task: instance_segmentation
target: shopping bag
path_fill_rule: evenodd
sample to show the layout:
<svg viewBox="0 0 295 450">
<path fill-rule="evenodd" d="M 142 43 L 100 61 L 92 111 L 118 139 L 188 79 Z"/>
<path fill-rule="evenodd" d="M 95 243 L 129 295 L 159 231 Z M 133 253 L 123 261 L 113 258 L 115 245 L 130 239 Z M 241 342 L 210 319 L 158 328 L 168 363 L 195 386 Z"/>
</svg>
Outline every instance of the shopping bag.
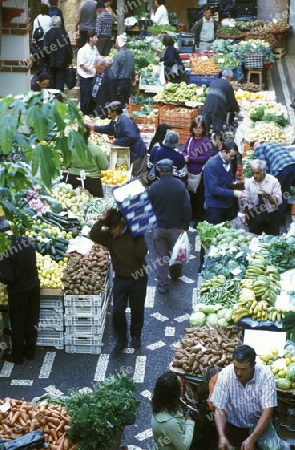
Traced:
<svg viewBox="0 0 295 450">
<path fill-rule="evenodd" d="M 44 37 L 44 30 L 40 24 L 39 19 L 38 20 L 37 18 L 38 26 L 35 30 L 33 34 L 33 39 L 37 42 L 41 39 L 45 38 Z"/>
<path fill-rule="evenodd" d="M 68 89 L 73 89 L 76 85 L 76 69 L 72 67 L 68 67 L 66 70 L 65 81 L 66 86 L 67 84 Z"/>
<path fill-rule="evenodd" d="M 175 244 L 174 245 L 170 259 L 169 264 L 172 265 L 179 263 L 187 263 L 189 262 L 190 254 L 190 246 L 189 239 L 187 233 L 188 232 L 182 232 L 179 236 Z"/>
<path fill-rule="evenodd" d="M 194 174 L 188 173 L 188 190 L 194 193 L 196 193 L 201 180 L 202 174 Z"/>
</svg>

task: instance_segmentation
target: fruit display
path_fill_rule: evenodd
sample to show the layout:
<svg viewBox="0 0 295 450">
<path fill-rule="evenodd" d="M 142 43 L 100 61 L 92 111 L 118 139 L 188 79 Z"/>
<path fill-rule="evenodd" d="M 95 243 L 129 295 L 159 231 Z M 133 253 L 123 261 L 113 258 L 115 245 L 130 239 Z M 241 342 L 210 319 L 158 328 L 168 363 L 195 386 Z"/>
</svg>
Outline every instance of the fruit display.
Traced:
<svg viewBox="0 0 295 450">
<path fill-rule="evenodd" d="M 6 289 L 6 285 L 5 285 L 1 283 L 0 284 L 0 305 L 6 305 L 8 302 L 8 295 Z"/>
<path fill-rule="evenodd" d="M 172 362 L 171 369 L 177 372 L 189 374 L 197 376 L 201 376 L 204 369 L 211 365 L 215 364 L 221 367 L 224 367 L 232 362 L 232 355 L 235 346 L 242 343 L 240 336 L 241 328 L 233 326 L 225 328 L 214 328 L 207 326 L 199 327 L 185 328 L 185 335 L 181 342 L 180 346 L 176 350 Z"/>
<path fill-rule="evenodd" d="M 210 305 L 213 304 L 219 304 L 230 307 L 237 303 L 238 298 L 240 289 L 240 281 L 236 279 L 228 279 L 223 275 L 216 275 L 218 276 L 208 279 L 204 280 L 200 287 L 197 290 L 198 301 L 202 304 Z M 199 303 L 195 306 L 200 311 Z"/>
<path fill-rule="evenodd" d="M 243 110 L 247 110 L 250 109 L 251 105 L 257 101 L 258 100 L 260 104 L 263 102 L 268 102 L 270 101 L 275 103 L 275 99 L 274 92 L 270 91 L 266 91 L 252 92 L 238 88 L 235 92 L 235 97 L 238 102 L 242 105 Z"/>
<path fill-rule="evenodd" d="M 285 352 L 284 356 L 280 357 L 278 354 L 278 350 L 274 348 L 270 352 L 270 354 L 265 354 L 259 355 L 260 360 L 269 367 L 272 372 L 274 376 L 277 388 L 282 390 L 286 390 L 295 389 L 295 356 L 289 352 Z"/>
<path fill-rule="evenodd" d="M 110 170 L 101 171 L 101 176 L 102 174 L 101 180 L 102 184 L 113 185 L 122 185 L 126 183 L 129 179 L 129 175 L 127 171 L 108 169 Z"/>
<path fill-rule="evenodd" d="M 182 81 L 181 83 L 177 84 L 170 83 L 166 84 L 163 88 L 155 97 L 155 102 L 176 102 L 183 103 L 187 101 L 204 102 L 205 96 L 206 91 L 202 90 L 202 95 L 197 95 L 197 86 L 192 84 L 188 85 Z"/>
<path fill-rule="evenodd" d="M 51 195 L 62 204 L 61 205 L 75 215 L 78 219 L 83 219 L 86 208 L 91 195 L 80 187 L 73 189 L 71 185 L 65 183 L 61 183 L 52 188 Z"/>
<path fill-rule="evenodd" d="M 242 290 L 240 292 L 238 300 L 237 307 L 234 311 L 232 318 L 234 322 L 238 322 L 242 317 L 249 316 L 254 320 L 264 321 L 269 320 L 273 322 L 281 322 L 282 318 L 284 318 L 285 311 L 282 310 L 274 306 L 278 295 L 281 291 L 280 276 L 278 270 L 273 265 L 267 265 L 265 258 L 256 253 L 250 260 L 246 271 L 244 277 L 241 281 Z"/>
<path fill-rule="evenodd" d="M 62 279 L 63 273 L 68 262 L 68 257 L 64 257 L 63 260 L 58 262 L 53 260 L 49 255 L 42 255 L 38 253 L 36 254 L 38 274 L 40 281 L 40 288 L 61 288 L 62 283 Z"/>
<path fill-rule="evenodd" d="M 88 254 L 84 255 L 74 252 L 70 254 L 62 279 L 64 294 L 69 295 L 74 295 L 85 294 L 94 295 L 101 294 L 106 289 L 105 282 L 106 276 L 109 269 L 110 262 L 109 253 L 105 248 L 98 244 L 93 244 L 91 250 Z"/>
<path fill-rule="evenodd" d="M 249 132 L 246 139 L 250 142 L 262 141 L 269 142 L 276 142 L 284 144 L 290 144 L 293 140 L 293 134 L 294 130 L 287 130 L 287 128 L 282 128 L 274 122 L 257 122 L 253 127 L 249 129 Z"/>
</svg>

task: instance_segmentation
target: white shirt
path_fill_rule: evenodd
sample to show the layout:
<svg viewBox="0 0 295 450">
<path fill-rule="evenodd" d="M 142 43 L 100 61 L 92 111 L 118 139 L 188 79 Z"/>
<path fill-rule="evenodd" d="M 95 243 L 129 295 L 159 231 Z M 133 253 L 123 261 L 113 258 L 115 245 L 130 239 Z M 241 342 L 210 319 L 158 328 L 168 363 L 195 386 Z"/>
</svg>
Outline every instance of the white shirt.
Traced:
<svg viewBox="0 0 295 450">
<path fill-rule="evenodd" d="M 39 14 L 35 19 L 33 25 L 33 30 L 32 35 L 33 35 L 35 30 L 40 26 L 42 27 L 44 31 L 44 36 L 39 40 L 44 40 L 44 37 L 47 32 L 52 28 L 52 17 L 45 15 Z M 39 19 L 39 23 L 38 22 Z"/>
<path fill-rule="evenodd" d="M 95 73 L 94 62 L 96 58 L 100 55 L 95 44 L 92 48 L 87 42 L 83 47 L 78 50 L 77 57 L 77 74 L 84 78 L 89 78 L 94 77 Z M 92 70 L 92 72 L 91 73 L 87 72 L 82 68 L 79 66 L 84 65 L 88 68 Z"/>
<path fill-rule="evenodd" d="M 256 425 L 264 409 L 277 406 L 277 392 L 274 377 L 269 367 L 256 363 L 253 377 L 244 387 L 235 374 L 233 364 L 230 364 L 220 372 L 212 395 L 211 400 L 217 408 L 226 410 L 226 421 L 240 428 L 250 428 Z"/>
<path fill-rule="evenodd" d="M 166 8 L 164 5 L 160 5 L 155 13 L 151 15 L 151 20 L 152 20 L 154 24 L 164 25 L 169 23 L 168 13 Z"/>
<path fill-rule="evenodd" d="M 264 198 L 263 200 L 266 206 L 266 212 L 272 212 L 278 209 L 278 205 L 282 204 L 282 193 L 281 186 L 278 180 L 273 176 L 267 173 L 265 177 L 261 182 L 256 182 L 253 177 L 245 181 L 245 186 L 246 202 L 249 206 L 251 208 L 255 207 L 258 203 L 258 194 L 260 190 L 265 190 L 267 194 L 271 195 L 271 196 L 276 198 L 277 202 L 277 205 L 272 205 L 268 200 Z"/>
</svg>

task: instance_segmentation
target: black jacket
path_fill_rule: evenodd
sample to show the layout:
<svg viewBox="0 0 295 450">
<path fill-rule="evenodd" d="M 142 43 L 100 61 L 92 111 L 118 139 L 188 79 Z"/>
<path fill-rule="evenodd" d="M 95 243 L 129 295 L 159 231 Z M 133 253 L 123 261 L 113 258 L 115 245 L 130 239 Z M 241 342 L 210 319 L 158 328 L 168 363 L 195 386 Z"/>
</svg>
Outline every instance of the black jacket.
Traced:
<svg viewBox="0 0 295 450">
<path fill-rule="evenodd" d="M 36 263 L 36 253 L 33 247 L 27 238 L 22 236 L 18 237 L 12 236 L 12 240 L 10 248 L 1 254 L 0 263 L 0 281 L 5 284 L 7 284 L 8 293 L 20 293 L 29 291 L 39 286 L 40 285 Z"/>
<path fill-rule="evenodd" d="M 67 33 L 64 29 L 57 27 L 53 27 L 45 34 L 44 41 L 44 45 L 45 59 L 49 67 L 56 68 L 67 68 L 67 66 L 72 64 L 73 53 L 72 52 L 72 46 L 69 37 Z"/>
<path fill-rule="evenodd" d="M 92 97 L 92 89 L 95 83 L 96 78 L 95 76 L 91 88 L 89 102 L 89 113 L 93 113 L 95 111 L 97 115 L 104 119 L 108 117 L 107 109 L 105 108 L 105 104 L 112 101 L 117 100 L 116 87 L 116 81 L 112 72 L 110 69 L 106 68 L 104 72 L 104 76 L 103 76 L 100 88 L 97 93 L 95 100 Z"/>
</svg>

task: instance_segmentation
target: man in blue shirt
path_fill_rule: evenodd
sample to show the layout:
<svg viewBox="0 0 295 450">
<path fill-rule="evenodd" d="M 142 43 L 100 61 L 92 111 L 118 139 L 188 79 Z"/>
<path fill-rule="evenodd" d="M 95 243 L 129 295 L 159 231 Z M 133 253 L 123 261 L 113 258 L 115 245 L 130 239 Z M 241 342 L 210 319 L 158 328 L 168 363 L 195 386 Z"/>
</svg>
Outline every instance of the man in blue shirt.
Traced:
<svg viewBox="0 0 295 450">
<path fill-rule="evenodd" d="M 282 194 L 283 197 L 282 202 L 279 206 L 278 211 L 280 222 L 283 225 L 285 221 L 285 214 L 289 196 L 291 186 L 295 185 L 295 158 L 291 156 L 289 151 L 281 144 L 273 142 L 266 142 L 262 143 L 258 143 L 254 145 L 254 153 L 256 158 L 266 162 L 266 172 L 276 177 L 281 186 Z"/>
</svg>

